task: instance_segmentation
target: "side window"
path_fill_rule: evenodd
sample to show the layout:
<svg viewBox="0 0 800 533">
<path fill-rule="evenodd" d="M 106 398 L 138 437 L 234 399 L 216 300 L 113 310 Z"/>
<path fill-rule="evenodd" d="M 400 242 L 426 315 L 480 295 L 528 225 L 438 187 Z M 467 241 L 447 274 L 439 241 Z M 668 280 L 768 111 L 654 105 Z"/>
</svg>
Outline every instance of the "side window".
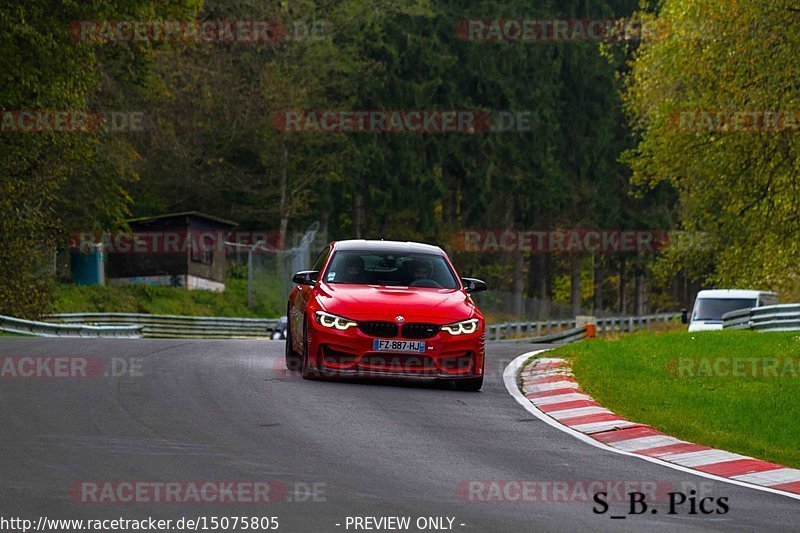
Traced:
<svg viewBox="0 0 800 533">
<path fill-rule="evenodd" d="M 326 246 L 319 255 L 314 264 L 311 270 L 321 271 L 325 264 L 330 254 L 330 246 Z"/>
</svg>

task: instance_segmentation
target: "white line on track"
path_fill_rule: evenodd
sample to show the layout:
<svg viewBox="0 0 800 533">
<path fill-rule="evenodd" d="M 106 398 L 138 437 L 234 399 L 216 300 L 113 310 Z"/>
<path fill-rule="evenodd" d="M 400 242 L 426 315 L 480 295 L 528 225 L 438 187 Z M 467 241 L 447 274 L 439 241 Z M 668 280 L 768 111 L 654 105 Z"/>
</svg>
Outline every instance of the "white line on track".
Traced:
<svg viewBox="0 0 800 533">
<path fill-rule="evenodd" d="M 800 495 L 719 476 L 659 460 L 655 458 L 636 454 L 610 447 L 588 436 L 558 422 L 535 407 L 528 398 L 523 395 L 517 384 L 517 377 L 522 366 L 531 356 L 550 350 L 544 349 L 522 354 L 510 362 L 503 372 L 503 378 L 506 388 L 513 398 L 530 413 L 547 424 L 586 443 L 609 452 L 639 459 L 679 471 L 717 481 L 743 487 L 784 496 L 800 501 Z"/>
</svg>

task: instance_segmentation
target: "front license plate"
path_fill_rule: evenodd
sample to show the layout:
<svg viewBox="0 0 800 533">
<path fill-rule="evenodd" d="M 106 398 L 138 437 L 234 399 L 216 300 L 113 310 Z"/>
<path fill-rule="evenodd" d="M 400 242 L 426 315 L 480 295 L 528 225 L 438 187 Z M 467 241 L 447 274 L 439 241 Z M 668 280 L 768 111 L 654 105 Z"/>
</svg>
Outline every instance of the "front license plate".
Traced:
<svg viewBox="0 0 800 533">
<path fill-rule="evenodd" d="M 424 353 L 426 348 L 426 343 L 421 341 L 394 340 L 374 339 L 373 344 L 373 351 L 380 351 L 403 352 L 420 353 Z"/>
</svg>

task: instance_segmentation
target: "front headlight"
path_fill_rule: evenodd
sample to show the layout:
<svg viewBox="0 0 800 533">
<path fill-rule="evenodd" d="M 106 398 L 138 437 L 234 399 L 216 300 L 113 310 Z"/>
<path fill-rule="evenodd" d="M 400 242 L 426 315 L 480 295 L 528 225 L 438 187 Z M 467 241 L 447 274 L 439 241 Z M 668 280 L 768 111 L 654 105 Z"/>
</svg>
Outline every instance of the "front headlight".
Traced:
<svg viewBox="0 0 800 533">
<path fill-rule="evenodd" d="M 338 330 L 347 330 L 348 328 L 357 326 L 357 323 L 351 320 L 335 315 L 321 311 L 316 311 L 316 321 L 325 328 L 334 328 Z"/>
<path fill-rule="evenodd" d="M 478 329 L 479 320 L 474 318 L 467 320 L 448 325 L 442 326 L 442 330 L 446 331 L 452 335 L 469 334 L 473 333 Z"/>
</svg>

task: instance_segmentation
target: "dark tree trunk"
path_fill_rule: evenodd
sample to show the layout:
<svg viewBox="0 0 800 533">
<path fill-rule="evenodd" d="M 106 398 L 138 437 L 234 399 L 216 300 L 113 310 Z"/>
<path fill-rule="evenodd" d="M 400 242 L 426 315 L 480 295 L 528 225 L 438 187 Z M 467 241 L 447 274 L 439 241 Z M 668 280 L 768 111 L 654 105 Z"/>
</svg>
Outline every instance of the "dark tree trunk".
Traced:
<svg viewBox="0 0 800 533">
<path fill-rule="evenodd" d="M 604 279 L 604 268 L 602 256 L 595 256 L 594 275 L 594 311 L 595 315 L 601 315 L 603 308 L 603 296 L 602 292 Z"/>
<path fill-rule="evenodd" d="M 626 312 L 627 305 L 626 288 L 626 277 L 627 275 L 625 258 L 620 258 L 619 277 L 619 285 L 618 308 L 619 315 L 624 316 Z"/>
<path fill-rule="evenodd" d="M 581 301 L 581 257 L 577 254 L 572 254 L 569 259 L 570 271 L 571 298 L 570 307 L 570 314 L 574 317 L 580 313 Z"/>
<path fill-rule="evenodd" d="M 518 318 L 524 318 L 524 259 L 523 254 L 520 250 L 515 253 L 514 266 L 513 309 L 514 315 Z"/>
</svg>

